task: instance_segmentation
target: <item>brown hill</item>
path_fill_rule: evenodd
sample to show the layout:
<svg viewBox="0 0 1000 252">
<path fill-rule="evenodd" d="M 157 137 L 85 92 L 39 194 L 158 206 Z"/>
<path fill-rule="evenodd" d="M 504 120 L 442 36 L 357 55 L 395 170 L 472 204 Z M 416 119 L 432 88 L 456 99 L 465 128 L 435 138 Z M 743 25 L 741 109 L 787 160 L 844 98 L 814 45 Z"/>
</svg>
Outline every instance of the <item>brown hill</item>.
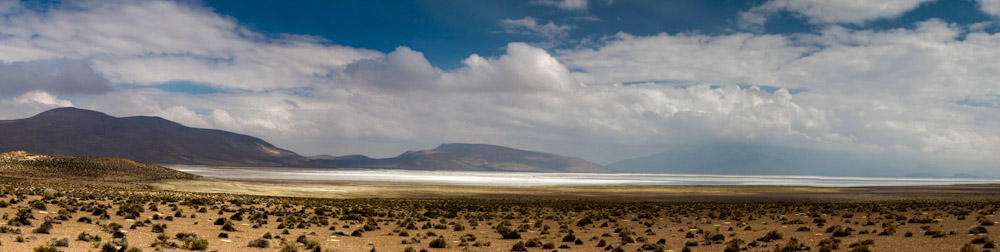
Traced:
<svg viewBox="0 0 1000 252">
<path fill-rule="evenodd" d="M 25 119 L 0 121 L 0 152 L 22 150 L 34 153 L 62 155 L 118 157 L 147 163 L 166 164 L 215 165 L 266 166 L 301 166 L 307 159 L 293 152 L 278 148 L 258 138 L 219 130 L 192 128 L 158 117 L 148 117 L 142 116 L 117 118 L 99 112 L 74 108 L 56 108 Z"/>
<path fill-rule="evenodd" d="M 133 182 L 172 179 L 193 179 L 199 176 L 193 175 L 167 168 L 119 158 L 97 157 L 64 156 L 31 154 L 23 151 L 0 153 L 0 176 L 7 177 L 42 179 L 54 179 L 74 181 L 109 182 Z"/>
<path fill-rule="evenodd" d="M 279 148 L 255 137 L 218 130 L 191 128 L 162 118 L 141 116 L 117 118 L 99 112 L 74 108 L 56 108 L 25 119 L 0 121 L 0 152 L 23 150 L 33 153 L 57 155 L 112 157 L 122 158 L 146 163 L 198 165 L 345 168 L 368 168 L 436 170 L 557 172 L 612 172 L 608 168 L 581 159 L 485 144 L 444 144 L 432 150 L 409 151 L 393 158 L 375 159 L 360 155 L 341 156 L 337 157 L 324 155 L 307 158 L 290 151 Z"/>
<path fill-rule="evenodd" d="M 493 145 L 452 143 L 454 144 L 443 144 L 432 150 L 409 151 L 393 158 L 375 159 L 359 155 L 335 157 L 327 157 L 311 160 L 309 164 L 319 167 L 341 167 L 395 169 L 437 170 L 476 171 L 509 171 L 542 172 L 612 172 L 611 170 L 600 165 L 577 158 L 561 156 L 547 153 L 528 151 Z"/>
</svg>

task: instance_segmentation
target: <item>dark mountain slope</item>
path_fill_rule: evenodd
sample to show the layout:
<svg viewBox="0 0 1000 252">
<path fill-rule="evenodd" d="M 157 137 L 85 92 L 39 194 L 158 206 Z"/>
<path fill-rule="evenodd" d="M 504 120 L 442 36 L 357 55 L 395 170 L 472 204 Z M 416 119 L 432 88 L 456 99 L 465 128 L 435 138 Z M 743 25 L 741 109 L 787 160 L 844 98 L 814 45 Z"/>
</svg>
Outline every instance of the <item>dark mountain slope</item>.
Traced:
<svg viewBox="0 0 1000 252">
<path fill-rule="evenodd" d="M 28 152 L 61 155 L 98 156 L 124 158 L 149 163 L 168 164 L 217 165 L 282 166 L 302 165 L 307 159 L 292 152 L 278 148 L 258 138 L 219 130 L 192 128 L 157 117 L 146 117 L 142 116 L 118 118 L 94 111 L 72 108 L 57 108 L 39 114 L 33 117 L 19 120 L 0 121 L 0 152 L 18 150 L 24 150 Z"/>
</svg>

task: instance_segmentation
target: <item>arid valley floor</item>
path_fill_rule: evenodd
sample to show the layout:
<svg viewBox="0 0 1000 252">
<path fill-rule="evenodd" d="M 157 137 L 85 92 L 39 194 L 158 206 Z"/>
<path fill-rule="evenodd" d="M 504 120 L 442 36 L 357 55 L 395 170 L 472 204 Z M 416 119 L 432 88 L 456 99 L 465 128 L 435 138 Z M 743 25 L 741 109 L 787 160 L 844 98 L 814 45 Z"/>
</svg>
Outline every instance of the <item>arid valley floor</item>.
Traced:
<svg viewBox="0 0 1000 252">
<path fill-rule="evenodd" d="M 413 185 L 314 185 L 292 182 L 236 181 L 186 177 L 171 172 L 108 180 L 44 175 L 59 170 L 50 167 L 26 177 L 23 166 L 39 160 L 21 161 L 5 164 L 0 181 L 0 250 L 5 251 L 384 251 L 796 251 L 996 251 L 994 236 L 999 232 L 1000 185 L 848 188 L 768 187 L 496 187 Z M 344 187 L 339 191 L 303 191 L 274 189 L 315 186 Z M 47 162 L 70 167 L 84 163 L 112 163 L 116 160 Z"/>
</svg>

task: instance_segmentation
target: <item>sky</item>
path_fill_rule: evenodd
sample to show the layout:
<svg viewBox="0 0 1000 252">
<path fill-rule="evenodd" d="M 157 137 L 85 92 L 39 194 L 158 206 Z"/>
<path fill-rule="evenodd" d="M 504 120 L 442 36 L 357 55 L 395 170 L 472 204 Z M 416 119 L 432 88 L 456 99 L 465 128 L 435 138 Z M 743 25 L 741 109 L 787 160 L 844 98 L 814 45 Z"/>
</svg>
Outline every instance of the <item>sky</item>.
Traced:
<svg viewBox="0 0 1000 252">
<path fill-rule="evenodd" d="M 118 116 L 155 115 L 193 127 L 219 129 L 252 135 L 301 154 L 363 154 L 380 158 L 450 142 L 485 143 L 580 157 L 603 164 L 685 146 L 719 142 L 731 142 L 960 161 L 981 164 L 978 169 L 1000 169 L 1000 63 L 1000 0 L 891 0 L 629 1 L 625 0 L 419 1 L 74 1 L 0 1 L 0 119 L 21 119 L 55 107 L 73 106 Z"/>
</svg>

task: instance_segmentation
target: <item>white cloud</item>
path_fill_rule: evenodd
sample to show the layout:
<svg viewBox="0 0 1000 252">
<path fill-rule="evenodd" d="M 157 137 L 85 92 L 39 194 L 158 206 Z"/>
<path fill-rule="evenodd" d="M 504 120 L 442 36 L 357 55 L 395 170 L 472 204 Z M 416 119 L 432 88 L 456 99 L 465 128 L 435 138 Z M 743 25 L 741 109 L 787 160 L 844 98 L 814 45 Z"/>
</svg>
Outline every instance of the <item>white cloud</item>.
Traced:
<svg viewBox="0 0 1000 252">
<path fill-rule="evenodd" d="M 955 104 L 987 94 L 1000 94 L 1000 88 L 993 82 L 1000 77 L 1000 51 L 993 50 L 1000 42 L 1000 35 L 968 30 L 936 20 L 918 23 L 914 29 L 898 29 L 878 32 L 869 30 L 854 30 L 833 26 L 815 35 L 799 34 L 789 36 L 738 34 L 712 36 L 695 34 L 659 35 L 642 37 L 620 34 L 600 48 L 562 51 L 557 57 L 571 68 L 581 70 L 573 75 L 586 83 L 596 84 L 659 80 L 681 80 L 722 85 L 744 83 L 806 89 L 792 99 L 801 107 L 814 107 L 826 120 L 815 120 L 805 124 L 821 126 L 818 131 L 802 131 L 811 139 L 830 139 L 849 145 L 964 158 L 996 160 L 990 153 L 1000 149 L 1000 110 Z"/>
<path fill-rule="evenodd" d="M 27 105 L 38 105 L 44 107 L 51 108 L 66 107 L 70 107 L 74 106 L 72 102 L 65 100 L 60 99 L 53 95 L 43 91 L 32 91 L 23 94 L 13 99 L 13 102 L 22 104 Z"/>
<path fill-rule="evenodd" d="M 1000 0 L 978 0 L 978 5 L 981 11 L 985 12 L 986 13 L 995 17 L 1000 17 Z"/>
<path fill-rule="evenodd" d="M 344 81 L 360 86 L 374 86 L 389 90 L 414 90 L 440 92 L 537 91 L 544 90 L 567 90 L 578 84 L 570 75 L 569 70 L 544 50 L 522 43 L 512 43 L 507 46 L 506 54 L 494 59 L 484 58 L 478 55 L 472 55 L 463 61 L 464 67 L 447 73 L 435 68 L 419 53 L 405 47 L 398 48 L 385 57 L 371 60 L 363 60 L 347 66 L 344 71 L 346 77 Z"/>
<path fill-rule="evenodd" d="M 0 95 L 9 94 L 18 94 L 33 90 L 42 90 L 58 94 L 89 93 L 100 93 L 112 90 L 111 83 L 100 74 L 94 71 L 87 63 L 80 60 L 58 59 L 44 60 L 24 61 L 7 63 L 0 61 Z"/>
<path fill-rule="evenodd" d="M 539 5 L 556 7 L 560 9 L 567 10 L 586 10 L 588 7 L 588 0 L 534 0 L 528 3 L 532 4 Z M 611 1 L 609 0 L 608 2 L 610 5 Z"/>
<path fill-rule="evenodd" d="M 761 5 L 740 13 L 739 21 L 741 26 L 750 28 L 762 25 L 772 16 L 786 11 L 800 16 L 814 24 L 836 24 L 841 23 L 860 24 L 872 20 L 897 17 L 916 8 L 921 4 L 936 0 L 899 0 L 883 1 L 849 0 L 830 1 L 826 0 L 771 0 Z"/>
<path fill-rule="evenodd" d="M 552 21 L 548 21 L 548 23 L 540 24 L 534 17 L 525 17 L 520 19 L 505 19 L 500 22 L 500 26 L 504 29 L 504 32 L 512 34 L 535 35 L 542 37 L 546 42 L 543 42 L 546 47 L 550 47 L 569 35 L 569 31 L 572 27 L 565 25 L 557 25 Z"/>
<path fill-rule="evenodd" d="M 585 83 L 606 84 L 621 82 L 659 80 L 672 80 L 695 81 L 710 83 L 738 83 L 742 82 L 763 83 L 773 83 L 780 80 L 769 77 L 769 73 L 780 69 L 805 53 L 809 49 L 793 44 L 787 37 L 776 35 L 755 35 L 744 33 L 715 36 L 695 34 L 682 34 L 674 35 L 662 34 L 646 37 L 638 37 L 624 33 L 618 33 L 607 45 L 594 49 L 587 48 L 561 52 L 560 59 L 569 66 L 587 70 L 575 75 Z"/>
<path fill-rule="evenodd" d="M 648 153 L 670 145 L 711 141 L 745 141 L 802 147 L 884 151 L 975 160 L 999 161 L 993 153 L 1000 151 L 1000 109 L 986 105 L 1000 95 L 1000 49 L 1000 35 L 965 28 L 936 20 L 919 23 L 913 29 L 865 30 L 831 25 L 816 33 L 784 35 L 739 33 L 712 35 L 694 33 L 641 36 L 620 33 L 596 47 L 561 50 L 553 53 L 533 44 L 511 43 L 496 57 L 469 56 L 458 69 L 443 70 L 430 64 L 422 53 L 402 46 L 387 54 L 338 46 L 316 38 L 288 35 L 267 39 L 238 25 L 237 21 L 201 9 L 167 2 L 83 2 L 80 8 L 59 8 L 44 13 L 0 8 L 18 17 L 0 20 L 0 59 L 10 65 L 65 58 L 83 65 L 115 82 L 154 83 L 171 80 L 187 80 L 247 91 L 192 95 L 151 89 L 122 89 L 103 92 L 57 92 L 60 88 L 33 89 L 8 83 L 0 85 L 1 90 L 18 90 L 24 94 L 0 96 L 0 120 L 25 117 L 55 106 L 74 105 L 119 116 L 146 115 L 160 116 L 191 126 L 223 129 L 253 135 L 304 154 L 367 154 L 386 157 L 408 149 L 427 148 L 443 142 L 480 142 L 580 156 L 604 163 Z M 569 27 L 523 19 L 510 22 L 523 32 L 549 31 L 553 39 Z M 145 21 L 152 17 L 182 25 L 192 32 Z M 30 42 L 23 36 L 38 32 L 38 42 Z M 765 91 L 751 85 L 780 87 Z"/>
<path fill-rule="evenodd" d="M 152 84 L 178 80 L 184 80 L 250 90 L 301 87 L 323 78 L 342 66 L 355 60 L 381 56 L 378 52 L 329 44 L 320 38 L 290 35 L 279 35 L 268 37 L 240 26 L 231 18 L 215 14 L 201 8 L 163 1 L 85 1 L 59 5 L 40 12 L 26 9 L 8 8 L 3 14 L 9 17 L 0 20 L 0 29 L 3 33 L 0 43 L 0 60 L 13 61 L 25 61 L 63 57 L 86 59 L 113 82 Z"/>
</svg>

